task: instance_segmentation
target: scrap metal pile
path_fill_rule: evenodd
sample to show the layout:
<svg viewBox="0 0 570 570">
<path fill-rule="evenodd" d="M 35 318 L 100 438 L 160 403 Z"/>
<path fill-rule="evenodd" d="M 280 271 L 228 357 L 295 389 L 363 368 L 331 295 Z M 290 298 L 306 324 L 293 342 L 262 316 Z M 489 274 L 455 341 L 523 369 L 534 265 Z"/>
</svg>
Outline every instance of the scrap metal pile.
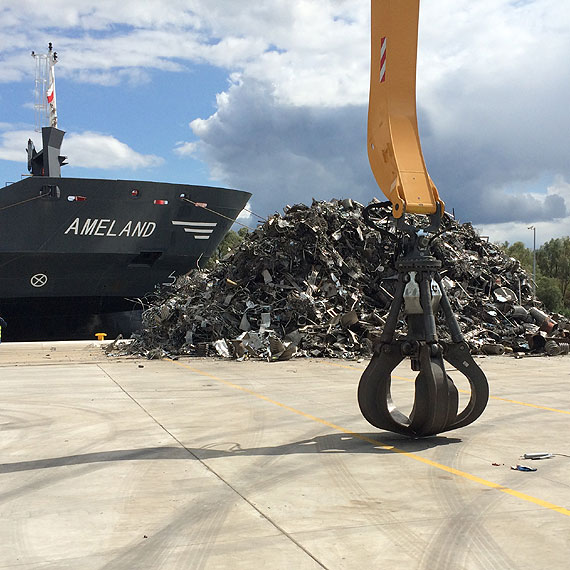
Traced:
<svg viewBox="0 0 570 570">
<path fill-rule="evenodd" d="M 143 326 L 129 346 L 129 352 L 155 357 L 184 354 L 201 356 L 216 355 L 241 359 L 249 357 L 282 360 L 295 356 L 358 358 L 371 355 L 374 341 L 380 334 L 391 302 L 396 276 L 395 263 L 397 244 L 366 225 L 362 217 L 363 206 L 352 200 L 313 201 L 312 206 L 298 205 L 285 208 L 284 215 L 276 214 L 248 235 L 236 250 L 211 270 L 195 271 L 179 279 L 173 287 L 157 291 L 143 315 Z M 569 325 L 544 313 L 533 299 L 530 279 L 517 261 L 478 235 L 470 224 L 460 224 L 446 215 L 447 232 L 437 238 L 432 253 L 444 263 L 441 272 L 448 295 L 472 351 L 499 354 L 507 350 L 518 353 L 545 352 L 552 354 L 567 351 L 570 340 Z M 399 328 L 404 332 L 406 324 L 402 319 Z M 556 340 L 550 338 L 555 331 L 559 335 Z"/>
</svg>

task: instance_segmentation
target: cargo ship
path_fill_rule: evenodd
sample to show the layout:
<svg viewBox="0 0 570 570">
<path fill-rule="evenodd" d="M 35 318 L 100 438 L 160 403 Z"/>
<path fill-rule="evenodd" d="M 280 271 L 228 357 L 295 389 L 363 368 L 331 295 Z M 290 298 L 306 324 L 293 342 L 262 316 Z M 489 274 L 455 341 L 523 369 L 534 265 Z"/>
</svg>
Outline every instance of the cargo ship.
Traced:
<svg viewBox="0 0 570 570">
<path fill-rule="evenodd" d="M 223 188 L 144 181 L 67 178 L 60 176 L 66 159 L 60 152 L 64 134 L 57 126 L 53 67 L 58 58 L 50 45 L 47 58 L 46 95 L 49 125 L 41 128 L 43 148 L 37 152 L 31 140 L 28 144 L 28 176 L 17 182 L 8 184 L 0 190 L 0 314 L 8 323 L 2 340 L 44 340 L 90 338 L 97 332 L 105 332 L 110 338 L 120 333 L 128 336 L 136 326 L 139 300 L 159 286 L 173 284 L 177 277 L 205 264 L 249 200 L 251 193 Z"/>
</svg>

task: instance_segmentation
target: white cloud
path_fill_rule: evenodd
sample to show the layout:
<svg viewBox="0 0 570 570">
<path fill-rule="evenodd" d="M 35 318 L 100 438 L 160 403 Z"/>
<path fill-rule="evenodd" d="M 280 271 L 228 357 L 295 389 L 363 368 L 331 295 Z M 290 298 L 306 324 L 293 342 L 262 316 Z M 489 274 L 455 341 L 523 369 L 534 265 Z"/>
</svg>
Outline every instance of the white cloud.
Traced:
<svg viewBox="0 0 570 570">
<path fill-rule="evenodd" d="M 337 197 L 351 197 L 365 202 L 381 192 L 374 184 L 367 160 L 365 147 L 362 143 L 365 139 L 366 110 L 365 106 L 347 106 L 340 108 L 283 106 L 266 92 L 271 88 L 263 83 L 248 80 L 232 85 L 229 91 L 218 97 L 218 111 L 207 119 L 198 119 L 191 123 L 192 130 L 199 139 L 195 152 L 209 165 L 212 176 L 226 185 L 253 192 L 252 204 L 255 211 L 264 216 L 282 208 L 285 204 Z"/>
<path fill-rule="evenodd" d="M 570 6 L 549 0 L 516 3 L 505 0 L 441 0 L 422 4 L 418 84 L 422 140 L 429 170 L 449 208 L 456 208 L 462 218 L 498 223 L 518 220 L 521 224 L 565 217 L 570 206 L 569 196 L 540 187 L 542 180 L 559 176 L 570 177 L 566 138 L 570 128 L 570 115 L 566 111 L 566 100 L 570 87 L 570 75 L 560 70 L 570 46 L 569 28 Z M 217 112 L 208 118 L 193 121 L 190 126 L 202 142 L 199 147 L 213 177 L 254 192 L 254 202 L 268 209 L 278 201 L 307 199 L 307 193 L 328 198 L 343 191 L 364 199 L 380 192 L 371 180 L 364 150 L 369 58 L 368 2 L 323 2 L 290 2 L 288 10 L 278 1 L 283 23 L 253 31 L 278 48 L 246 63 L 234 74 L 232 87 L 217 99 Z M 353 16 L 352 20 L 339 18 L 341 10 Z M 327 115 L 322 111 L 325 106 L 337 111 Z"/>
<path fill-rule="evenodd" d="M 477 227 L 481 234 L 492 236 L 492 240 L 496 242 L 502 242 L 507 241 L 512 244 L 517 241 L 522 241 L 528 247 L 532 248 L 534 238 L 533 231 L 528 227 L 532 225 L 536 228 L 536 246 L 537 248 L 549 240 L 557 237 L 570 235 L 570 212 L 562 212 L 561 216 L 557 216 L 553 219 L 541 221 L 534 221 L 531 223 L 522 223 L 510 222 L 498 224 L 483 224 Z M 546 196 L 557 196 L 565 200 L 566 204 L 570 204 L 570 183 L 566 181 L 563 177 L 557 177 L 552 185 L 548 187 Z M 534 198 L 545 200 L 545 195 L 540 195 Z"/>
<path fill-rule="evenodd" d="M 145 155 L 137 152 L 124 143 L 112 136 L 93 132 L 84 132 L 82 133 L 67 133 L 62 146 L 62 154 L 68 156 L 68 162 L 75 167 L 109 169 L 120 168 L 135 169 L 156 167 L 163 163 L 163 159 L 153 155 Z M 41 135 L 31 129 L 22 130 L 10 129 L 8 124 L 3 124 L 9 128 L 0 134 L 0 160 L 19 162 L 25 164 L 27 160 L 26 147 L 25 143 L 30 138 L 38 151 L 42 148 Z"/>
<path fill-rule="evenodd" d="M 41 136 L 32 129 L 14 129 L 13 126 L 5 123 L 0 123 L 0 130 L 5 130 L 0 135 L 0 160 L 5 160 L 17 162 L 24 164 L 27 160 L 27 149 L 26 142 L 31 138 L 37 148 L 41 148 Z"/>
<path fill-rule="evenodd" d="M 496 243 L 501 243 L 507 241 L 511 244 L 519 241 L 523 242 L 526 246 L 532 249 L 534 237 L 533 231 L 528 224 L 510 222 L 501 224 L 485 224 L 477 225 L 476 228 L 481 235 L 489 236 L 491 240 Z M 570 232 L 570 217 L 566 217 L 559 220 L 553 221 L 535 222 L 531 225 L 536 228 L 536 245 L 537 249 L 543 244 L 551 239 L 563 236 L 568 236 Z"/>
<path fill-rule="evenodd" d="M 249 78 L 266 81 L 274 86 L 276 97 L 285 103 L 338 105 L 364 101 L 367 96 L 367 74 L 369 11 L 367 0 L 274 0 L 245 8 L 243 3 L 225 0 L 203 0 L 142 3 L 136 0 L 94 2 L 81 0 L 71 3 L 59 0 L 48 5 L 34 6 L 27 3 L 14 4 L 0 13 L 0 33 L 19 28 L 18 41 L 0 46 L 7 55 L 2 80 L 10 81 L 30 75 L 27 55 L 31 45 L 41 51 L 47 26 L 58 31 L 54 46 L 62 55 L 57 73 L 87 82 L 98 82 L 107 85 L 121 81 L 120 69 L 128 79 L 136 68 L 183 71 L 183 62 L 202 62 L 228 69 Z"/>
<path fill-rule="evenodd" d="M 126 144 L 112 136 L 93 132 L 85 132 L 81 133 L 72 133 L 67 135 L 61 152 L 68 156 L 69 162 L 78 167 L 110 169 L 117 168 L 124 168 L 135 169 L 156 167 L 163 163 L 163 159 L 154 155 L 144 155 L 135 151 Z"/>
<path fill-rule="evenodd" d="M 560 196 L 566 200 L 569 205 L 570 203 L 570 183 L 565 178 L 561 176 L 557 176 L 555 179 L 553 184 L 547 188 L 548 195 L 556 195 Z"/>
<path fill-rule="evenodd" d="M 184 142 L 182 141 L 177 143 L 174 149 L 174 153 L 180 156 L 195 156 L 198 146 L 196 142 Z"/>
<path fill-rule="evenodd" d="M 250 230 L 255 228 L 258 220 L 254 219 L 254 214 L 250 211 L 251 206 L 249 202 L 245 207 L 240 213 L 237 218 L 237 221 L 241 223 L 236 225 L 240 227 L 247 226 Z"/>
<path fill-rule="evenodd" d="M 4 79 L 19 73 L 28 75 L 29 63 L 26 57 L 31 45 L 41 50 L 46 27 L 58 30 L 56 48 L 65 54 L 59 69 L 64 74 L 83 73 L 81 79 L 100 78 L 107 83 L 109 70 L 141 68 L 156 68 L 182 72 L 182 62 L 203 62 L 237 71 L 245 77 L 270 83 L 279 102 L 300 105 L 337 105 L 366 103 L 368 88 L 370 0 L 271 0 L 246 6 L 234 0 L 173 0 L 142 3 L 138 0 L 101 0 L 97 2 L 90 0 L 55 0 L 45 5 L 25 2 L 15 3 L 0 12 L 0 29 L 10 40 L 1 40 L 0 49 L 7 55 L 4 68 Z M 528 82 L 554 63 L 546 54 L 564 56 L 568 43 L 567 29 L 570 24 L 570 8 L 558 0 L 536 0 L 525 2 L 506 0 L 440 0 L 421 4 L 419 84 L 425 98 L 433 108 L 449 109 L 437 94 L 440 85 L 466 74 L 473 78 L 472 87 L 493 85 L 500 76 L 502 80 L 521 79 L 519 70 L 524 70 Z"/>
</svg>

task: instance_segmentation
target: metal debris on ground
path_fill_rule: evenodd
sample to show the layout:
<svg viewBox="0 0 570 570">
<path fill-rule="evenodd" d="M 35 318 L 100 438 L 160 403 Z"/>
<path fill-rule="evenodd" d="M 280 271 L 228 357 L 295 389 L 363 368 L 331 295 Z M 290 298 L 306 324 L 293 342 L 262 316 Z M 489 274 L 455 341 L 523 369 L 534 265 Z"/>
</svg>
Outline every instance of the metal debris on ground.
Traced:
<svg viewBox="0 0 570 570">
<path fill-rule="evenodd" d="M 143 326 L 124 350 L 152 358 L 181 354 L 242 359 L 286 360 L 294 356 L 331 357 L 353 359 L 371 355 L 374 340 L 382 331 L 392 298 L 397 273 L 395 268 L 396 242 L 365 224 L 362 218 L 362 205 L 350 199 L 314 202 L 309 206 L 300 204 L 285 208 L 283 216 L 277 213 L 248 235 L 236 250 L 210 270 L 194 271 L 180 278 L 174 286 L 156 291 L 143 315 Z M 453 308 L 472 351 L 479 354 L 567 354 L 570 346 L 570 325 L 561 315 L 548 315 L 533 298 L 530 279 L 517 260 L 509 257 L 497 246 L 482 238 L 470 224 L 460 224 L 446 214 L 446 232 L 434 239 L 433 253 L 443 264 L 441 275 Z M 404 332 L 406 324 L 403 319 L 398 326 Z"/>
<path fill-rule="evenodd" d="M 537 453 L 526 453 L 520 458 L 523 459 L 538 460 L 549 459 L 554 457 L 554 454 L 546 452 L 539 452 Z"/>
<path fill-rule="evenodd" d="M 536 472 L 538 468 L 530 467 L 523 465 L 518 464 L 515 466 L 511 466 L 511 470 L 514 470 L 526 472 Z"/>
</svg>

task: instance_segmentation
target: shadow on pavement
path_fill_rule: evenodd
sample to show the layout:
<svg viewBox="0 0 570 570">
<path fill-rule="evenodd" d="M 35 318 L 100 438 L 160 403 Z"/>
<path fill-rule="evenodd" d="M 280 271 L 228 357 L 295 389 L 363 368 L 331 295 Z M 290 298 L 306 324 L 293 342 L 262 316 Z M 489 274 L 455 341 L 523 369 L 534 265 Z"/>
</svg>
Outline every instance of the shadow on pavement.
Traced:
<svg viewBox="0 0 570 570">
<path fill-rule="evenodd" d="M 203 460 L 224 457 L 268 455 L 273 456 L 309 453 L 371 453 L 382 454 L 398 452 L 414 453 L 445 445 L 460 443 L 461 439 L 442 436 L 435 436 L 417 439 L 411 439 L 393 434 L 376 433 L 355 435 L 334 433 L 282 445 L 251 448 L 242 448 L 238 442 L 216 442 L 200 448 L 184 447 L 157 447 L 89 453 L 37 460 L 0 464 L 0 474 L 93 463 L 124 461 L 179 459 Z M 377 441 L 377 446 L 370 441 Z"/>
</svg>

